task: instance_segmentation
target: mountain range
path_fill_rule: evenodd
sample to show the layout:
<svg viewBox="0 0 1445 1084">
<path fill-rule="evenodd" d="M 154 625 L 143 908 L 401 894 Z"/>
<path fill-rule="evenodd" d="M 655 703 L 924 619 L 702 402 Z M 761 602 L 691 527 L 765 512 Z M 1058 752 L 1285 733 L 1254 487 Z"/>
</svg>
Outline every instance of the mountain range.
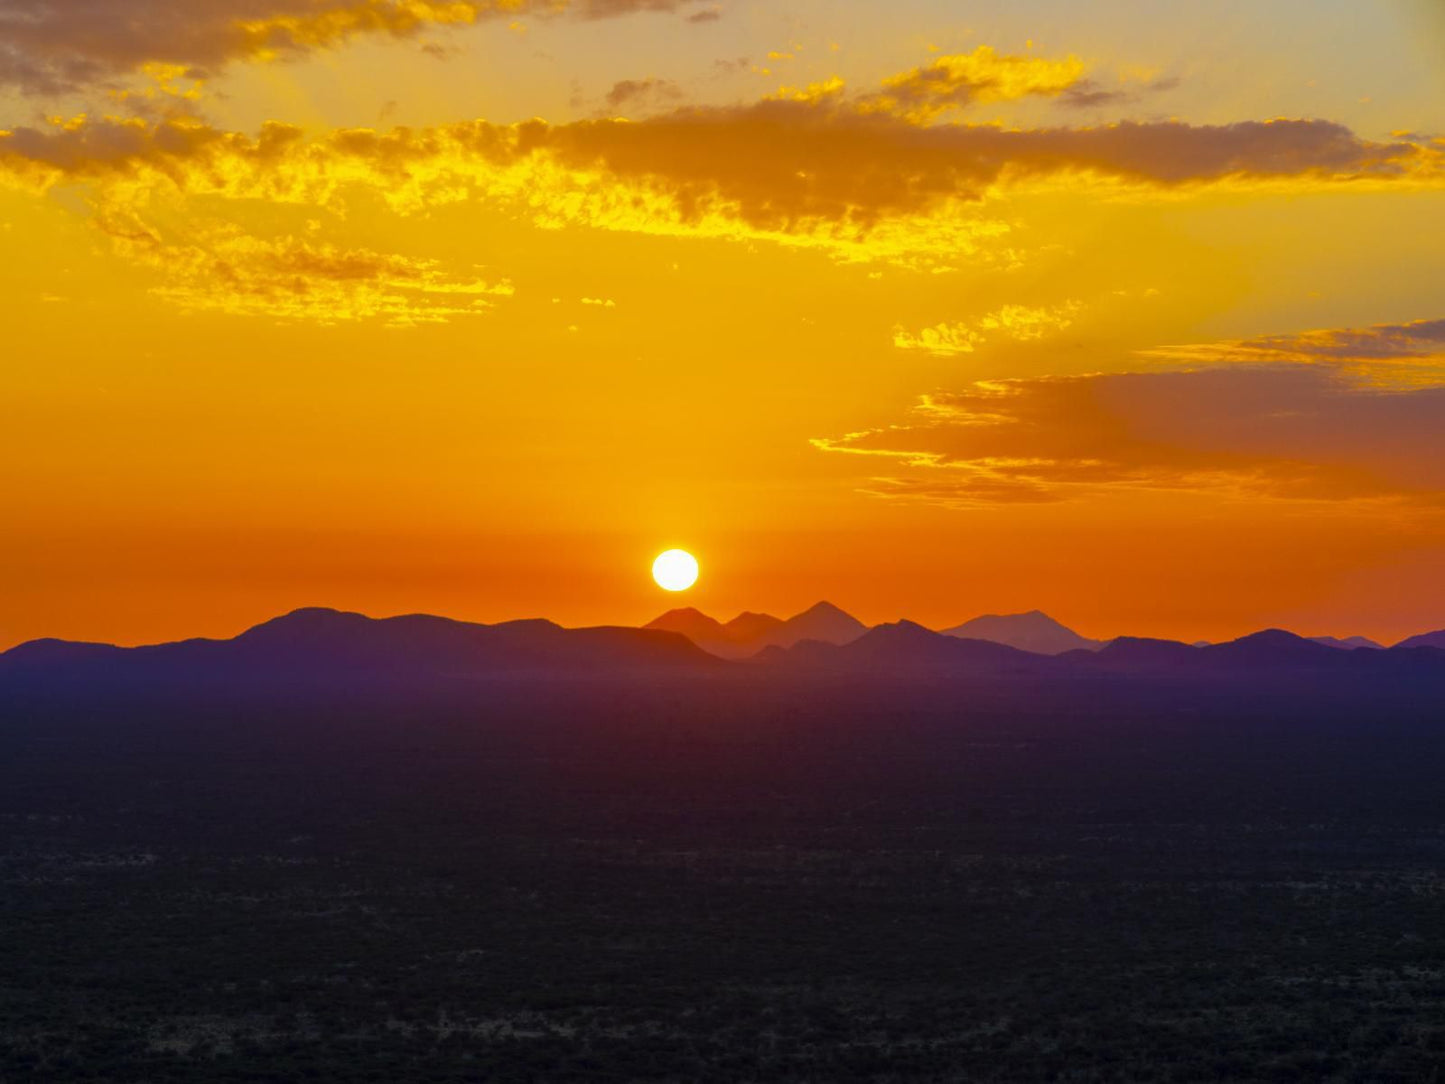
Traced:
<svg viewBox="0 0 1445 1084">
<path fill-rule="evenodd" d="M 227 640 L 197 639 L 131 648 L 49 639 L 26 642 L 0 655 L 0 680 L 13 676 L 61 682 L 74 678 L 94 680 L 131 679 L 163 683 L 196 680 L 279 681 L 301 679 L 338 680 L 370 684 L 443 678 L 567 672 L 628 673 L 661 669 L 717 667 L 722 662 L 675 632 L 622 627 L 567 629 L 543 619 L 484 625 L 425 615 L 408 615 L 380 619 L 324 608 L 304 608 L 263 623 Z"/>
<path fill-rule="evenodd" d="M 789 647 L 802 641 L 809 640 L 838 645 L 849 643 L 865 633 L 868 626 L 825 600 L 786 620 L 765 614 L 744 612 L 724 624 L 692 608 L 671 610 L 652 621 L 644 628 L 680 633 L 708 652 L 723 658 L 737 659 L 749 657 L 768 647 Z"/>
<path fill-rule="evenodd" d="M 640 677 L 748 671 L 1029 675 L 1243 673 L 1311 671 L 1385 675 L 1419 671 L 1445 675 L 1445 630 L 1410 638 L 1395 646 L 1351 649 L 1352 640 L 1309 639 L 1281 629 L 1267 630 L 1224 643 L 1197 645 L 1134 636 L 1104 642 L 1085 639 L 1041 613 L 991 615 L 938 633 L 906 620 L 869 628 L 836 607 L 823 602 L 787 620 L 747 612 L 724 624 L 691 609 L 673 610 L 644 627 L 566 628 L 542 619 L 485 625 L 420 614 L 379 619 L 325 608 L 298 609 L 226 640 L 198 639 L 131 648 L 50 639 L 31 641 L 0 654 L 0 687 L 180 686 L 218 682 L 248 689 L 299 684 L 416 688 L 492 679 L 591 675 Z"/>
</svg>

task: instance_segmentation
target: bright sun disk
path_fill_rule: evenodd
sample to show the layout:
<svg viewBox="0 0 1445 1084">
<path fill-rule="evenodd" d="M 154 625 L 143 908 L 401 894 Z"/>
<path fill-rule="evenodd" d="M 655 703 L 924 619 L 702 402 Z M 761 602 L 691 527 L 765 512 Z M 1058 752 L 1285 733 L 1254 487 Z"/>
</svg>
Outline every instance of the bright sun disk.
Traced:
<svg viewBox="0 0 1445 1084">
<path fill-rule="evenodd" d="M 670 549 L 658 555 L 653 564 L 652 571 L 654 579 L 659 586 L 668 591 L 682 591 L 692 586 L 698 578 L 699 568 L 697 560 L 689 553 L 680 549 Z"/>
</svg>

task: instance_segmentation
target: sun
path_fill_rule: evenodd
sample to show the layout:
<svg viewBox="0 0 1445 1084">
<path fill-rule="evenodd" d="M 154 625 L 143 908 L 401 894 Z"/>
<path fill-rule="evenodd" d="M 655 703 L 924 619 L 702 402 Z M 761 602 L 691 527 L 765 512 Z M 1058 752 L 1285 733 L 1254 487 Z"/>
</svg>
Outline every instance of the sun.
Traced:
<svg viewBox="0 0 1445 1084">
<path fill-rule="evenodd" d="M 657 556 L 653 563 L 652 570 L 653 578 L 659 586 L 668 591 L 682 591 L 692 587 L 698 578 L 699 568 L 697 560 L 689 553 L 680 549 L 670 549 Z"/>
</svg>

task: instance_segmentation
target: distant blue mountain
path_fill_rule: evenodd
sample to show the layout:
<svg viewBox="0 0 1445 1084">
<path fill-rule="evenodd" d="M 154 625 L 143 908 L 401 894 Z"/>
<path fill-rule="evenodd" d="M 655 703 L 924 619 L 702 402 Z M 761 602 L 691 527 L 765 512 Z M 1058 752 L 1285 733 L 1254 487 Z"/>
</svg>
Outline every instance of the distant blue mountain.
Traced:
<svg viewBox="0 0 1445 1084">
<path fill-rule="evenodd" d="M 1365 637 L 1356 635 L 1345 638 L 1338 638 L 1331 636 L 1321 636 L 1309 637 L 1313 641 L 1336 649 L 1351 650 L 1362 648 L 1377 650 L 1382 650 L 1384 645 Z"/>
</svg>

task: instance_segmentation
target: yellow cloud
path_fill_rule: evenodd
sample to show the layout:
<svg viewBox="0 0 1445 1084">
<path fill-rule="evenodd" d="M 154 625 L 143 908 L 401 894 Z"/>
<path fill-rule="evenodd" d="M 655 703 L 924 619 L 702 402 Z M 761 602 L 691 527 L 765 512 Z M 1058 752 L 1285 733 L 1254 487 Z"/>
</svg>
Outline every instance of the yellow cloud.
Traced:
<svg viewBox="0 0 1445 1084">
<path fill-rule="evenodd" d="M 824 102 L 840 100 L 846 89 L 845 81 L 841 77 L 833 76 L 826 80 L 812 82 L 801 88 L 789 86 L 782 87 L 775 95 L 769 96 L 767 100 L 777 100 L 816 104 Z"/>
<path fill-rule="evenodd" d="M 928 65 L 906 71 L 883 81 L 882 91 L 861 100 L 858 107 L 865 112 L 884 112 L 899 115 L 915 123 L 925 123 L 948 111 L 975 102 L 1011 100 L 1032 96 L 1057 96 L 1084 79 L 1086 65 L 1074 55 L 1055 60 L 1029 56 L 1001 55 L 985 44 L 969 54 L 941 56 Z"/>
<path fill-rule="evenodd" d="M 893 344 L 900 349 L 918 350 L 941 356 L 971 353 L 984 342 L 984 336 L 967 325 L 961 324 L 940 324 L 914 333 L 895 327 Z"/>
<path fill-rule="evenodd" d="M 365 33 L 382 33 L 400 36 L 412 34 L 426 26 L 452 26 L 473 24 L 481 13 L 520 9 L 520 4 L 481 4 L 462 0 L 446 3 L 433 3 L 426 0 L 394 0 L 388 4 L 372 1 L 333 7 L 322 11 L 272 15 L 261 19 L 238 19 L 232 25 L 239 38 L 240 55 L 266 59 L 273 58 L 281 51 L 303 51 L 332 45 L 342 40 Z"/>
<path fill-rule="evenodd" d="M 0 183 L 40 193 L 56 187 L 82 187 L 100 213 L 144 222 L 155 204 L 203 197 L 212 216 L 221 200 L 344 208 L 363 194 L 404 215 L 448 205 L 479 203 L 528 219 L 542 228 L 580 227 L 667 236 L 729 239 L 822 249 L 841 261 L 884 261 L 912 268 L 949 269 L 966 261 L 1013 267 L 1019 256 L 1006 242 L 1011 227 L 992 206 L 1014 192 L 1042 189 L 1179 197 L 1203 188 L 1276 186 L 1288 192 L 1330 186 L 1441 186 L 1445 148 L 1411 141 L 1372 143 L 1329 121 L 1285 120 L 1204 126 L 1170 122 L 1014 130 L 965 123 L 927 126 L 886 114 L 861 115 L 829 91 L 808 100 L 765 100 L 748 107 L 682 109 L 636 122 L 604 119 L 553 125 L 538 120 L 507 126 L 478 121 L 426 128 L 341 129 L 310 136 L 297 127 L 269 122 L 254 136 L 225 131 L 183 116 L 160 120 L 76 117 L 41 128 L 17 127 L 0 134 Z M 1001 311 L 971 331 L 1027 337 L 1070 315 Z M 902 333 L 901 347 L 965 353 L 970 336 L 941 324 L 930 335 Z"/>
<path fill-rule="evenodd" d="M 895 346 L 902 349 L 923 351 L 941 356 L 971 353 L 990 337 L 1001 337 L 1021 341 L 1036 340 L 1070 326 L 1074 317 L 1083 307 L 1081 303 L 1073 300 L 1051 307 L 1032 307 L 1020 305 L 1007 305 L 972 322 L 944 323 L 913 333 L 901 328 L 895 328 L 893 340 Z"/>
<path fill-rule="evenodd" d="M 436 261 L 307 241 L 287 236 L 267 240 L 224 227 L 205 231 L 184 241 L 169 240 L 142 225 L 108 222 L 103 225 L 120 254 L 161 274 L 164 283 L 152 292 L 186 309 L 324 323 L 377 320 L 396 327 L 445 322 L 453 316 L 478 316 L 493 306 L 495 298 L 511 297 L 515 290 L 509 281 L 492 282 L 448 276 Z"/>
</svg>

